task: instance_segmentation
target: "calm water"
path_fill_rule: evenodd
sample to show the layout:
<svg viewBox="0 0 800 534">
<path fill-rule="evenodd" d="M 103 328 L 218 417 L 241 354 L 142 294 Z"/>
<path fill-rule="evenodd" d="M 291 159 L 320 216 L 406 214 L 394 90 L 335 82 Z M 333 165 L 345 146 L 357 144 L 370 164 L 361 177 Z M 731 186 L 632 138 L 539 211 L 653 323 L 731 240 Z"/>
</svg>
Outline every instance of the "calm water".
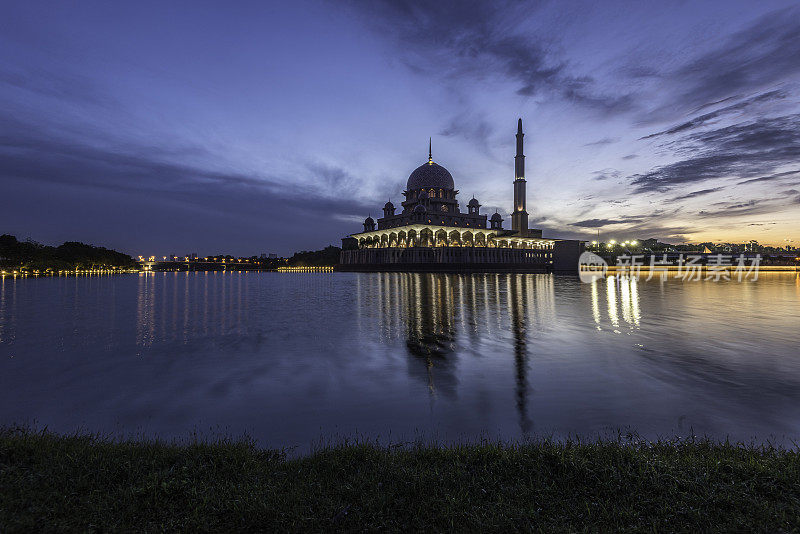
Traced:
<svg viewBox="0 0 800 534">
<path fill-rule="evenodd" d="M 395 441 L 422 436 L 447 441 L 485 437 L 513 439 L 543 434 L 602 434 L 629 428 L 649 437 L 694 434 L 789 443 L 800 436 L 800 279 L 796 275 L 763 273 L 755 283 L 600 279 L 591 284 L 553 275 L 487 275 L 303 273 L 159 273 L 105 277 L 3 278 L 0 288 L 0 424 L 29 423 L 59 431 L 83 430 L 182 438 L 195 431 L 207 434 L 249 434 L 267 446 L 295 446 L 302 451 L 321 437 L 366 436 Z"/>
</svg>

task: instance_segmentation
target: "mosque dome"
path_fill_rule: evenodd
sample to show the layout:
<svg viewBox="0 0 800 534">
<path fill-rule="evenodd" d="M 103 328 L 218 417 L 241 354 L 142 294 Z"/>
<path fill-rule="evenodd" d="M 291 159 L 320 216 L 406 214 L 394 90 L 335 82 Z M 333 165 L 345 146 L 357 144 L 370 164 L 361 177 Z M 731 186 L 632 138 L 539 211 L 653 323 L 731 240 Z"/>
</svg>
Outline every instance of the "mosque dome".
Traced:
<svg viewBox="0 0 800 534">
<path fill-rule="evenodd" d="M 479 201 L 474 197 L 468 202 L 468 207 L 480 207 Z"/>
<path fill-rule="evenodd" d="M 394 205 L 390 202 L 392 201 L 386 201 L 388 202 L 384 205 L 384 209 L 394 209 Z"/>
<path fill-rule="evenodd" d="M 492 215 L 490 220 L 494 222 L 502 222 L 502 220 L 503 220 L 501 216 L 498 212 L 494 212 L 496 213 Z"/>
<path fill-rule="evenodd" d="M 430 160 L 414 170 L 408 178 L 407 186 L 407 190 L 411 190 L 431 188 L 454 190 L 454 181 L 452 175 L 443 167 Z"/>
<path fill-rule="evenodd" d="M 369 216 L 365 219 L 364 224 L 367 225 L 374 225 L 375 221 L 374 220 L 371 216 Z"/>
</svg>

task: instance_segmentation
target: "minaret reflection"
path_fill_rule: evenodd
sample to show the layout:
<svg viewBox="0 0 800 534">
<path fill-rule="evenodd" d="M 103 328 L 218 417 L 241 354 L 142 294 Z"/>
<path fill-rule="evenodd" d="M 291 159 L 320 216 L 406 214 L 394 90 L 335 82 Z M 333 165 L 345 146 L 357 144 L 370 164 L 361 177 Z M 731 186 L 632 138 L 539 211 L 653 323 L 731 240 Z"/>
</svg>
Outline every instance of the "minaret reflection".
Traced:
<svg viewBox="0 0 800 534">
<path fill-rule="evenodd" d="M 509 310 L 514 340 L 514 349 L 516 388 L 516 404 L 519 417 L 520 428 L 523 434 L 527 434 L 531 431 L 533 424 L 529 416 L 527 408 L 528 400 L 528 386 L 527 377 L 528 365 L 527 336 L 526 325 L 528 321 L 528 295 L 529 291 L 528 284 L 531 278 L 525 275 L 508 275 L 509 286 L 508 295 Z"/>
<path fill-rule="evenodd" d="M 408 366 L 409 374 L 427 385 L 431 400 L 440 395 L 456 398 L 459 379 L 457 365 L 462 352 L 469 353 L 469 347 L 458 347 L 456 342 L 470 344 L 477 349 L 488 342 L 495 352 L 505 333 L 511 333 L 508 355 L 509 359 L 491 360 L 503 365 L 505 361 L 513 365 L 516 409 L 522 433 L 530 433 L 534 427 L 528 408 L 531 391 L 529 383 L 531 341 L 556 324 L 555 285 L 553 275 L 497 274 L 458 275 L 423 273 L 391 273 L 359 278 L 357 293 L 361 305 L 358 318 L 360 328 L 376 332 L 370 325 L 378 325 L 377 333 L 382 342 L 404 338 L 409 357 Z M 460 362 L 472 366 L 478 362 Z M 464 331 L 459 337 L 458 328 Z"/>
</svg>

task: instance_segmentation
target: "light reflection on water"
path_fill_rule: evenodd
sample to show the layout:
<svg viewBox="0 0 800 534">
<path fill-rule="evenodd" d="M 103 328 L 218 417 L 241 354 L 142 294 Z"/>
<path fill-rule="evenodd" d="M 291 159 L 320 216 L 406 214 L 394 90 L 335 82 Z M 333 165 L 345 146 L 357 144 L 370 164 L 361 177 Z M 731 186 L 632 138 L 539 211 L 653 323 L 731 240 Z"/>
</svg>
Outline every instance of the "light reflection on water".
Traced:
<svg viewBox="0 0 800 534">
<path fill-rule="evenodd" d="M 316 438 L 357 435 L 400 440 L 422 435 L 443 440 L 521 437 L 551 433 L 593 435 L 632 428 L 647 436 L 706 434 L 719 438 L 771 440 L 786 443 L 800 435 L 800 358 L 796 349 L 800 336 L 800 278 L 793 274 L 762 273 L 757 282 L 686 282 L 607 277 L 585 285 L 576 278 L 545 275 L 484 274 L 466 275 L 389 273 L 381 274 L 211 272 L 21 279 L 3 278 L 0 282 L 0 424 L 31 422 L 65 432 L 79 427 L 95 431 L 185 436 L 192 431 L 239 434 L 246 431 L 265 445 L 306 447 Z"/>
</svg>

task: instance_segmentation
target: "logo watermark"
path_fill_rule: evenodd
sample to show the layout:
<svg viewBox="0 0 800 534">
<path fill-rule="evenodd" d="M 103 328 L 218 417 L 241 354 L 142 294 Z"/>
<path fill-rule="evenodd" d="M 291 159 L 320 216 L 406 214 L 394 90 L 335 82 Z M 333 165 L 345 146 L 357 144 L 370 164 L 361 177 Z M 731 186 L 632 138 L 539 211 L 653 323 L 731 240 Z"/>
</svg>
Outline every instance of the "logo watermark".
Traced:
<svg viewBox="0 0 800 534">
<path fill-rule="evenodd" d="M 726 281 L 735 280 L 739 282 L 746 281 L 754 281 L 758 279 L 761 255 L 757 254 L 753 256 L 716 254 L 716 255 L 679 254 L 677 258 L 663 254 L 662 256 L 652 255 L 621 255 L 616 257 L 617 263 L 611 268 L 616 277 L 627 276 L 640 277 L 646 275 L 646 282 L 657 276 L 663 281 L 670 278 L 686 281 Z M 579 275 L 582 282 L 590 283 L 599 278 L 605 277 L 609 269 L 608 262 L 598 255 L 590 252 L 584 252 L 579 259 Z"/>
<path fill-rule="evenodd" d="M 579 276 L 582 282 L 586 283 L 590 283 L 599 278 L 604 278 L 608 270 L 608 264 L 603 258 L 596 254 L 586 251 L 581 254 L 579 258 Z"/>
</svg>

